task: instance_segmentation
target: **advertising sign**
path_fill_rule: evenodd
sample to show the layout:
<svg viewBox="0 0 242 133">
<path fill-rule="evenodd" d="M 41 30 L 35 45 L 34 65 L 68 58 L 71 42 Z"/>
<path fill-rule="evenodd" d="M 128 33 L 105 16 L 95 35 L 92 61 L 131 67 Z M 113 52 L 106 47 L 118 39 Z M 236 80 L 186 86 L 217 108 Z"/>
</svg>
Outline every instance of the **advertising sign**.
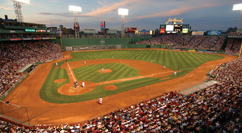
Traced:
<svg viewBox="0 0 242 133">
<path fill-rule="evenodd" d="M 222 31 L 208 31 L 208 35 L 221 35 L 222 33 Z"/>
</svg>

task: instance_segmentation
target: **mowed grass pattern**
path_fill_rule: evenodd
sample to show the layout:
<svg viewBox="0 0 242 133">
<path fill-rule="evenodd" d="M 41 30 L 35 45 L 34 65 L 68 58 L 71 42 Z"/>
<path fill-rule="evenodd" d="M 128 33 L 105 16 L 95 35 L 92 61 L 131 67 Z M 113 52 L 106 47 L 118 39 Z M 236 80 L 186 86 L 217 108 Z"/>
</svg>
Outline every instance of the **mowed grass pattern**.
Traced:
<svg viewBox="0 0 242 133">
<path fill-rule="evenodd" d="M 126 78 L 137 76 L 141 76 L 138 73 L 139 70 L 129 66 L 125 64 L 119 63 L 108 63 L 108 64 L 90 65 L 85 66 L 78 68 L 73 69 L 73 71 L 78 81 L 90 81 L 95 83 L 107 81 Z M 97 72 L 103 68 L 106 69 L 110 69 L 113 71 L 109 73 L 103 73 Z"/>
<path fill-rule="evenodd" d="M 225 58 L 223 57 L 218 55 L 206 54 L 199 53 L 179 52 L 175 51 L 157 50 L 115 50 L 113 51 L 95 51 L 81 52 L 77 52 L 71 53 L 72 59 L 68 60 L 69 61 L 87 60 L 94 59 L 110 59 L 114 56 L 115 59 L 127 59 L 140 60 L 149 62 L 152 60 L 153 63 L 159 64 L 167 67 L 175 71 L 177 71 L 179 66 L 179 69 L 184 71 L 180 73 L 180 76 L 182 76 L 208 61 L 210 61 Z"/>
<path fill-rule="evenodd" d="M 104 85 L 97 86 L 93 91 L 80 95 L 71 96 L 63 95 L 59 94 L 57 90 L 60 86 L 66 83 L 70 82 L 69 78 L 67 74 L 66 69 L 59 68 L 55 70 L 55 64 L 53 67 L 40 91 L 40 97 L 44 100 L 48 102 L 57 103 L 70 103 L 84 101 L 94 99 L 111 95 L 130 90 L 149 85 L 183 76 L 201 65 L 205 62 L 224 58 L 221 56 L 217 55 L 197 53 L 181 52 L 174 51 L 152 50 L 114 50 L 112 51 L 93 51 L 77 52 L 71 53 L 72 59 L 69 59 L 68 62 L 75 61 L 83 60 L 100 59 L 111 59 L 113 55 L 115 59 L 125 59 L 138 60 L 150 62 L 152 59 L 152 62 L 158 64 L 166 66 L 176 71 L 179 65 L 180 70 L 175 77 L 173 74 L 169 75 L 170 79 L 161 80 L 160 78 L 143 78 L 120 82 L 112 84 L 117 86 L 117 89 L 112 91 L 103 89 Z M 110 63 L 108 64 L 90 65 L 84 66 L 80 68 L 73 69 L 75 75 L 79 81 L 84 80 L 90 81 L 95 83 L 112 80 L 130 77 L 138 76 L 138 70 L 121 63 Z M 113 69 L 113 72 L 105 74 L 99 75 L 98 71 L 102 68 L 109 69 Z M 68 80 L 61 83 L 54 83 L 54 80 L 64 78 Z M 59 63 L 59 67 L 60 66 L 63 62 Z"/>
<path fill-rule="evenodd" d="M 41 98 L 45 100 L 46 101 L 58 103 L 62 103 L 62 102 L 58 100 L 58 96 L 60 95 L 57 90 L 60 86 L 70 82 L 66 69 L 62 69 L 60 66 L 65 62 L 63 61 L 58 63 L 58 69 L 54 68 L 57 66 L 55 65 L 54 64 L 44 83 L 39 93 Z M 55 83 L 53 82 L 57 79 L 66 79 L 66 81 L 59 83 Z M 59 101 L 56 101 L 57 100 Z"/>
</svg>

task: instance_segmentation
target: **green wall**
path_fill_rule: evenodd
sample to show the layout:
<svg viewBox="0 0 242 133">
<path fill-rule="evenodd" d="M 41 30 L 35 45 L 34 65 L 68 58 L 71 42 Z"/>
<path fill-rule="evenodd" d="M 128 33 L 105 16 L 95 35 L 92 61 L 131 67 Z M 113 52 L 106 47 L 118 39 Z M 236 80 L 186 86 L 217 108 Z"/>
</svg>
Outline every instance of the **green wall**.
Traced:
<svg viewBox="0 0 242 133">
<path fill-rule="evenodd" d="M 97 39 L 90 39 L 86 38 L 74 39 L 70 39 L 66 38 L 62 39 L 63 48 L 65 46 L 71 46 L 92 45 L 118 45 L 122 44 L 123 46 L 123 48 L 146 48 L 146 44 L 145 45 L 141 44 L 130 44 L 136 42 L 152 38 L 150 37 L 136 37 L 132 38 L 109 38 L 101 39 L 103 38 Z M 60 44 L 60 39 L 58 38 L 53 42 Z M 161 48 L 158 45 L 153 48 Z M 152 44 L 147 44 L 147 45 L 151 45 Z"/>
</svg>

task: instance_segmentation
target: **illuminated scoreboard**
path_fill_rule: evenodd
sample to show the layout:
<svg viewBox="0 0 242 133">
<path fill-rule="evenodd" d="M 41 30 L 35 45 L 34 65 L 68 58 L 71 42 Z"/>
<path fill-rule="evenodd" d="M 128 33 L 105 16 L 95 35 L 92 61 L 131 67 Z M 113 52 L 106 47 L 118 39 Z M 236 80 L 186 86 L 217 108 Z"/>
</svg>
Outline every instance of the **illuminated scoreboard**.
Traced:
<svg viewBox="0 0 242 133">
<path fill-rule="evenodd" d="M 182 29 L 182 24 L 175 24 L 174 27 L 174 31 L 178 32 L 176 33 L 181 33 Z"/>
<path fill-rule="evenodd" d="M 188 33 L 189 32 L 189 28 L 190 28 L 189 24 L 184 24 L 182 27 L 182 33 Z"/>
<path fill-rule="evenodd" d="M 166 25 L 160 25 L 160 33 L 163 34 L 165 33 Z"/>
<path fill-rule="evenodd" d="M 166 24 L 168 25 L 164 24 L 161 24 L 160 27 L 160 34 L 166 34 L 164 33 L 169 34 L 176 34 L 185 33 L 189 33 L 189 24 Z"/>
</svg>

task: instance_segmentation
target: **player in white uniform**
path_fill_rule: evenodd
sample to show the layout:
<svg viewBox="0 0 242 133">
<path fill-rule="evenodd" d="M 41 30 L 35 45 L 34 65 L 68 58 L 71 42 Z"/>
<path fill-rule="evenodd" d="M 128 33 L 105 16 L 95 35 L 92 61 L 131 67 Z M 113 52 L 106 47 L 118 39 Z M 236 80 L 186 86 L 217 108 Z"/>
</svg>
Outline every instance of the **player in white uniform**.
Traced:
<svg viewBox="0 0 242 133">
<path fill-rule="evenodd" d="M 164 66 L 164 68 L 165 70 L 166 66 Z"/>
<path fill-rule="evenodd" d="M 104 68 L 102 68 L 102 72 L 104 72 Z"/>
<path fill-rule="evenodd" d="M 85 82 L 82 82 L 82 86 L 84 89 L 85 85 Z"/>
<path fill-rule="evenodd" d="M 86 64 L 86 61 L 84 61 L 84 64 Z"/>
<path fill-rule="evenodd" d="M 58 66 L 58 63 L 56 61 L 56 66 Z"/>
<path fill-rule="evenodd" d="M 102 98 L 99 98 L 99 104 L 102 104 Z"/>
<path fill-rule="evenodd" d="M 176 72 L 174 72 L 174 75 L 176 75 Z"/>
</svg>

